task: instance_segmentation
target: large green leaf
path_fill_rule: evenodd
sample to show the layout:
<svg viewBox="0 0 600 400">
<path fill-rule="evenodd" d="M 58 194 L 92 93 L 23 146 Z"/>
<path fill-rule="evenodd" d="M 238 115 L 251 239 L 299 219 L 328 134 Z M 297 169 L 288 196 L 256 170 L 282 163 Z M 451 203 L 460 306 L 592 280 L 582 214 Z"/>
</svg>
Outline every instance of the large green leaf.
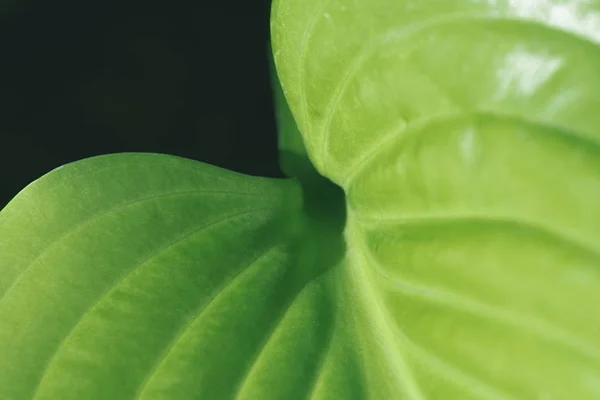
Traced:
<svg viewBox="0 0 600 400">
<path fill-rule="evenodd" d="M 600 295 L 600 1 L 329 0 L 277 0 L 273 6 L 272 29 L 275 61 L 285 94 L 302 133 L 309 155 L 320 172 L 344 188 L 348 206 L 346 271 L 359 333 L 366 383 L 371 398 L 452 399 L 600 399 Z"/>
<path fill-rule="evenodd" d="M 507 0 L 491 1 L 469 0 L 369 0 L 277 0 L 273 6 L 272 28 L 274 56 L 284 91 L 303 134 L 311 157 L 321 172 L 342 185 L 368 155 L 387 145 L 410 126 L 445 117 L 491 113 L 499 117 L 516 117 L 535 124 L 555 126 L 585 139 L 598 140 L 600 93 L 600 2 L 585 0 Z"/>
<path fill-rule="evenodd" d="M 349 371 L 355 366 L 354 349 L 348 346 L 344 325 L 336 322 L 335 291 L 330 290 L 332 272 L 343 252 L 337 222 L 316 213 L 295 182 L 247 177 L 176 157 L 152 155 L 119 155 L 89 159 L 58 169 L 26 188 L 0 214 L 0 400 L 39 399 L 214 399 L 245 398 L 300 398 L 313 389 L 326 348 L 336 349 Z M 350 374 L 340 377 L 337 386 L 351 378 Z M 336 345 L 330 344 L 335 331 Z"/>
</svg>

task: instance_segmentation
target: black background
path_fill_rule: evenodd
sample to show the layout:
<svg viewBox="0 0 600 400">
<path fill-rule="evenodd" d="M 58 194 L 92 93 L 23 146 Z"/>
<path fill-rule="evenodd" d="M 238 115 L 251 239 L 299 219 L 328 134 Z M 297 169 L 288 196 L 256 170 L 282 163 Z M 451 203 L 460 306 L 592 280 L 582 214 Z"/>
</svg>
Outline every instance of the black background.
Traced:
<svg viewBox="0 0 600 400">
<path fill-rule="evenodd" d="M 276 132 L 270 83 L 268 56 L 270 0 L 184 1 L 78 0 L 0 0 L 0 209 L 27 184 L 54 168 L 66 163 L 96 155 L 121 152 L 157 152 L 187 157 L 247 174 L 277 177 L 283 176 L 277 164 Z"/>
</svg>

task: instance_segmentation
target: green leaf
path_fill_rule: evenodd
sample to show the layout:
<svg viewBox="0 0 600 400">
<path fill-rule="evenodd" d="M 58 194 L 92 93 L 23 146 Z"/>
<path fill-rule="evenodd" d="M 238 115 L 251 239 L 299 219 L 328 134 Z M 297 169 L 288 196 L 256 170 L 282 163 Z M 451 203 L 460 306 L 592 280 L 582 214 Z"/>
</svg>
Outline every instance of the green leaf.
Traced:
<svg viewBox="0 0 600 400">
<path fill-rule="evenodd" d="M 274 58 L 285 95 L 302 132 L 309 156 L 319 171 L 344 188 L 348 206 L 346 271 L 359 333 L 368 398 L 453 399 L 600 399 L 600 318 L 595 308 L 600 301 L 600 3 L 596 1 L 428 1 L 277 0 L 273 6 L 272 26 Z"/>
<path fill-rule="evenodd" d="M 285 174 L 290 177 L 297 177 L 306 175 L 307 170 L 315 170 L 308 158 L 301 134 L 298 128 L 284 95 L 278 78 L 275 69 L 271 54 L 271 83 L 274 96 L 276 116 L 277 116 L 278 141 L 279 151 L 279 162 L 282 169 Z"/>
<path fill-rule="evenodd" d="M 191 161 L 168 156 L 129 154 L 89 159 L 58 169 L 26 188 L 0 214 L 0 399 L 214 399 L 245 398 L 301 398 L 315 386 L 319 368 L 327 348 L 335 349 L 350 371 L 357 366 L 343 327 L 337 327 L 331 276 L 343 252 L 339 231 L 332 235 L 332 220 L 312 223 L 308 205 L 296 182 L 247 177 Z M 330 384 L 341 386 L 352 376 L 348 373 Z M 331 345 L 335 331 L 336 345 Z"/>
<path fill-rule="evenodd" d="M 600 113 L 596 113 L 600 98 L 600 2 L 538 1 L 279 0 L 274 4 L 272 24 L 274 55 L 283 91 L 316 169 L 339 187 L 312 171 L 294 181 L 247 177 L 184 159 L 154 155 L 121 155 L 88 159 L 52 172 L 24 190 L 0 214 L 0 399 L 25 400 L 347 399 L 600 399 L 600 318 L 594 307 L 600 301 Z M 290 149 L 302 150 L 297 135 Z"/>
<path fill-rule="evenodd" d="M 508 1 L 426 0 L 422 1 L 278 0 L 273 5 L 272 29 L 274 57 L 285 95 L 298 122 L 309 153 L 318 170 L 341 185 L 366 158 L 405 131 L 408 126 L 451 115 L 490 113 L 558 127 L 597 141 L 599 136 L 600 66 L 600 4 L 596 1 Z"/>
</svg>

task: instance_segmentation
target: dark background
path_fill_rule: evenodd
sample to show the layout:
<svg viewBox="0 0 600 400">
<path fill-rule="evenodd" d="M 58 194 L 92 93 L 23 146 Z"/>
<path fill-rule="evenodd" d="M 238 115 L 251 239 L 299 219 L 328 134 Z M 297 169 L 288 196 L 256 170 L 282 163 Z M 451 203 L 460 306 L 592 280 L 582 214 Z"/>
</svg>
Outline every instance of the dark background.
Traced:
<svg viewBox="0 0 600 400">
<path fill-rule="evenodd" d="M 270 0 L 182 0 L 176 1 L 98 0 L 0 0 L 0 209 L 23 187 L 55 167 L 90 156 L 120 152 L 156 152 L 183 156 L 251 175 L 282 176 L 277 163 L 276 131 L 270 82 L 268 56 Z"/>
</svg>

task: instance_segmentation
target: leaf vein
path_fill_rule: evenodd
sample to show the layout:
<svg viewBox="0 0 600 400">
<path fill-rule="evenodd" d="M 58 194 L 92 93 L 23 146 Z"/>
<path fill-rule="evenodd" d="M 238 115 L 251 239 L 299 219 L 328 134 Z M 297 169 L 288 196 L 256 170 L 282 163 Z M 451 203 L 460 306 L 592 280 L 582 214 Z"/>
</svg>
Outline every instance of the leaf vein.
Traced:
<svg viewBox="0 0 600 400">
<path fill-rule="evenodd" d="M 192 237 L 220 224 L 231 221 L 243 216 L 268 210 L 266 209 L 257 209 L 234 214 L 210 223 L 198 227 L 194 227 L 191 231 L 186 232 L 162 247 L 153 251 L 141 261 L 137 263 L 123 275 L 100 296 L 82 315 L 58 345 L 56 350 L 49 358 L 44 369 L 40 374 L 41 378 L 34 390 L 34 394 L 31 398 L 35 399 L 38 395 L 44 379 L 61 350 L 76 331 L 77 327 L 83 322 L 86 316 L 91 314 L 102 302 L 106 298 L 123 282 L 134 273 L 139 270 L 145 265 L 149 264 L 152 260 L 168 251 L 177 245 Z"/>
<path fill-rule="evenodd" d="M 328 341 L 326 346 L 323 350 L 320 358 L 314 372 L 311 384 L 307 386 L 307 393 L 306 397 L 308 400 L 312 400 L 316 394 L 319 384 L 319 379 L 326 364 L 331 354 L 334 342 L 334 332 L 335 328 L 331 328 L 329 334 Z"/>
<path fill-rule="evenodd" d="M 401 129 L 403 123 L 399 122 L 400 128 L 397 127 L 391 130 L 390 133 L 382 135 L 380 139 L 374 143 L 373 147 L 350 168 L 343 181 L 343 186 L 348 187 L 352 184 L 353 180 L 364 171 L 376 157 L 391 147 L 396 145 L 410 135 L 415 135 L 432 124 L 448 121 L 449 122 L 468 117 L 487 116 L 508 121 L 512 120 L 518 122 L 547 130 L 543 135 L 548 135 L 550 130 L 555 136 L 560 136 L 566 139 L 570 139 L 584 147 L 589 151 L 600 154 L 600 139 L 587 134 L 576 131 L 567 127 L 545 121 L 529 118 L 523 115 L 502 112 L 498 110 L 484 109 L 473 110 L 470 111 L 440 114 L 412 121 L 403 129 Z M 538 130 L 530 130 L 536 134 Z M 399 134 L 402 131 L 403 135 Z"/>
<path fill-rule="evenodd" d="M 403 341 L 407 344 L 408 348 L 419 361 L 428 367 L 428 369 L 436 372 L 441 378 L 454 385 L 463 387 L 471 392 L 475 392 L 479 395 L 488 400 L 517 400 L 512 396 L 501 392 L 497 389 L 477 377 L 467 373 L 461 370 L 457 367 L 449 364 L 437 356 L 432 354 L 408 338 L 404 333 L 399 330 L 398 334 L 403 337 Z"/>
<path fill-rule="evenodd" d="M 238 280 L 244 278 L 244 273 L 249 271 L 251 267 L 257 263 L 278 246 L 276 245 L 267 248 L 267 249 L 239 271 L 216 288 L 208 299 L 201 304 L 193 314 L 181 327 L 175 334 L 146 376 L 140 386 L 133 400 L 137 400 L 143 397 L 145 391 L 149 388 L 152 381 L 156 376 L 161 367 L 166 361 L 193 325 L 216 300 L 234 283 Z"/>
<path fill-rule="evenodd" d="M 317 7 L 315 12 L 311 17 L 308 25 L 301 42 L 299 75 L 300 89 L 300 99 L 304 116 L 304 123 L 306 131 L 306 136 L 310 136 L 310 122 L 308 116 L 308 105 L 306 93 L 306 83 L 305 70 L 310 39 L 315 29 L 320 16 L 321 16 L 323 11 L 332 0 L 327 0 L 322 3 L 320 7 Z"/>
<path fill-rule="evenodd" d="M 31 261 L 23 269 L 14 279 L 11 284 L 0 297 L 0 307 L 4 299 L 8 297 L 9 293 L 15 288 L 26 273 L 47 254 L 53 248 L 57 246 L 61 243 L 68 237 L 99 219 L 105 216 L 116 213 L 129 207 L 154 200 L 175 197 L 182 197 L 192 195 L 215 194 L 223 194 L 244 195 L 244 193 L 229 192 L 223 191 L 208 191 L 193 190 L 189 191 L 162 193 L 155 195 L 143 197 L 130 201 L 118 204 L 97 214 L 92 215 L 80 222 L 74 225 L 64 232 L 51 242 Z M 248 194 L 252 196 L 255 194 Z"/>
<path fill-rule="evenodd" d="M 552 226 L 518 216 L 500 215 L 478 213 L 460 214 L 425 214 L 409 217 L 394 215 L 376 217 L 362 218 L 359 212 L 353 210 L 353 217 L 363 226 L 370 230 L 377 229 L 390 229 L 396 227 L 414 227 L 459 224 L 473 223 L 491 225 L 519 227 L 565 244 L 577 250 L 588 254 L 600 260 L 600 248 L 597 248 L 595 244 L 587 241 L 583 238 L 573 236 Z"/>
</svg>

